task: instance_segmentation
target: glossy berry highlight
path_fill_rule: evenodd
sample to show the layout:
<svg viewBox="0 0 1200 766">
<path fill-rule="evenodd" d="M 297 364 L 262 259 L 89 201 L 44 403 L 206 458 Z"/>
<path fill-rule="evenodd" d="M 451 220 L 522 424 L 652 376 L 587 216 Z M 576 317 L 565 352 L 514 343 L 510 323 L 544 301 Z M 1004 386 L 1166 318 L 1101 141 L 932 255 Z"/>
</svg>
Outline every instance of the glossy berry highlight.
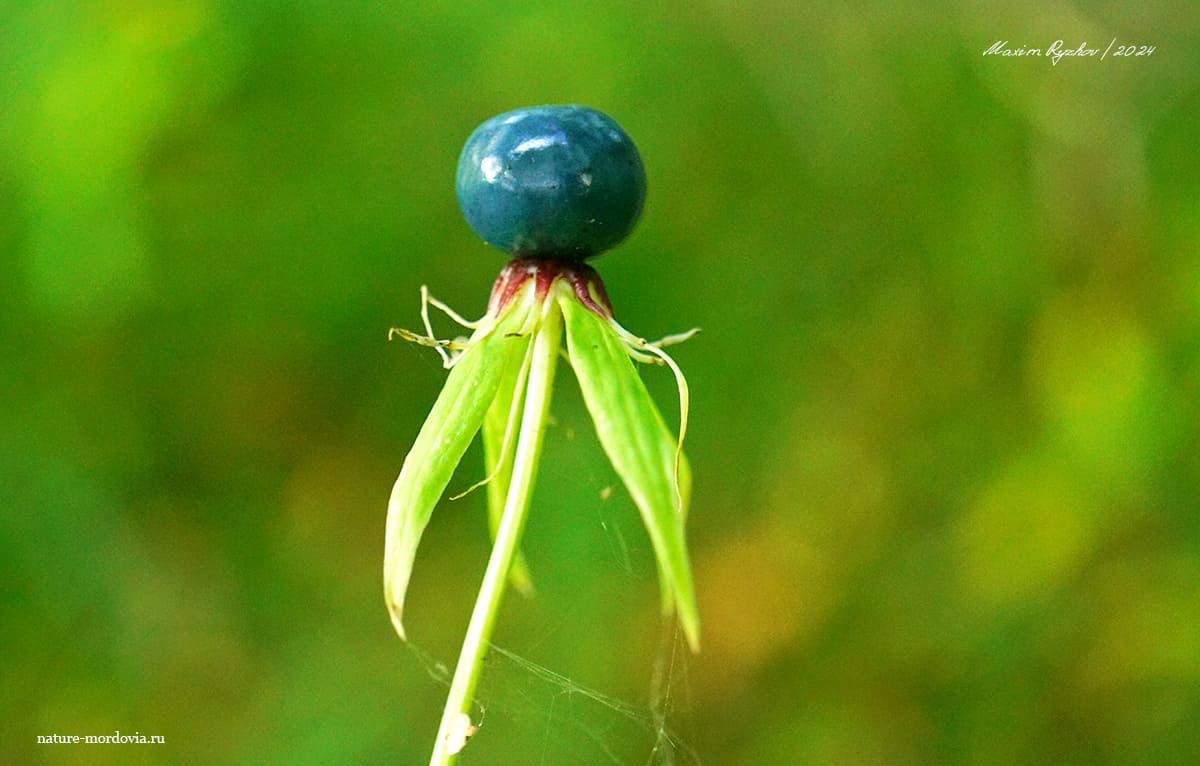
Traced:
<svg viewBox="0 0 1200 766">
<path fill-rule="evenodd" d="M 487 243 L 515 257 L 560 260 L 582 260 L 610 249 L 629 236 L 639 218 L 645 197 L 645 175 L 640 156 L 632 140 L 612 118 L 596 110 L 576 104 L 522 108 L 486 120 L 470 135 L 459 158 L 455 188 L 460 209 L 471 228 Z"/>
</svg>

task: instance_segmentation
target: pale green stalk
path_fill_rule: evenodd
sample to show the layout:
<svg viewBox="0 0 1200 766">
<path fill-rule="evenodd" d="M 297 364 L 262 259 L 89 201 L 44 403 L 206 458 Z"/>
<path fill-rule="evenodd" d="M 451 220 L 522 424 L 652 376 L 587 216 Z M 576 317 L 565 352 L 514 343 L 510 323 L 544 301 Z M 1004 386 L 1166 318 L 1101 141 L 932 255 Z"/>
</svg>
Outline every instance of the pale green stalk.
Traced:
<svg viewBox="0 0 1200 766">
<path fill-rule="evenodd" d="M 524 405 L 508 493 L 503 514 L 496 532 L 495 541 L 469 623 L 444 710 L 429 766 L 452 766 L 463 743 L 460 720 L 471 713 L 471 704 L 498 611 L 518 548 L 530 504 L 545 428 L 562 335 L 562 319 L 558 301 L 547 299 L 534 336 Z"/>
</svg>

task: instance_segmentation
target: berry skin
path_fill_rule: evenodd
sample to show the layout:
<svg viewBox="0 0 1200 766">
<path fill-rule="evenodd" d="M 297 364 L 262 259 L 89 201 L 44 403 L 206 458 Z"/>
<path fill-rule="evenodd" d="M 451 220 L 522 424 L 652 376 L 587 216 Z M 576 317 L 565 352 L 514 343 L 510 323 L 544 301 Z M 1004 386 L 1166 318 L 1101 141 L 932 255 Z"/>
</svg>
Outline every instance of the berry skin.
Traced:
<svg viewBox="0 0 1200 766">
<path fill-rule="evenodd" d="M 610 117 L 596 110 L 576 105 L 525 107 L 486 120 L 469 136 L 460 156 L 455 188 L 460 209 L 471 228 L 487 243 L 515 257 L 580 261 L 608 250 L 627 237 L 639 219 L 645 195 L 645 174 L 638 151 L 629 136 Z"/>
</svg>

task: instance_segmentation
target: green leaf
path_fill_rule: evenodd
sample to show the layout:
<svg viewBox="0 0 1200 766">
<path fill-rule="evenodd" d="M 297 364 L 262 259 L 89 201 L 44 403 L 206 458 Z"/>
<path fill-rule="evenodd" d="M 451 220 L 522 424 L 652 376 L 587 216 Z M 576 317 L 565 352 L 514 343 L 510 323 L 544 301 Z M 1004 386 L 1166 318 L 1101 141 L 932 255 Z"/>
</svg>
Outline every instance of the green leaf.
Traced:
<svg viewBox="0 0 1200 766">
<path fill-rule="evenodd" d="M 529 339 L 517 336 L 528 315 L 529 302 L 516 299 L 510 304 L 512 308 L 496 321 L 481 325 L 451 369 L 444 386 L 405 460 L 389 501 L 386 529 L 384 572 L 385 597 L 394 626 L 401 637 L 405 637 L 402 619 L 404 601 L 418 544 L 432 512 L 468 446 L 478 431 L 510 368 L 520 366 Z"/>
<path fill-rule="evenodd" d="M 680 624 L 693 651 L 699 647 L 699 620 L 685 538 L 684 523 L 690 490 L 690 471 L 686 458 L 679 456 L 678 495 L 675 472 L 677 444 L 636 371 L 623 342 L 609 322 L 581 304 L 573 294 L 562 294 L 559 298 L 565 322 L 568 354 L 602 445 L 642 515 L 655 553 L 666 614 L 677 608 Z"/>
<path fill-rule="evenodd" d="M 497 394 L 486 414 L 482 430 L 486 472 L 489 530 L 494 541 L 504 510 L 512 473 L 518 431 L 530 361 L 529 352 L 525 351 L 523 363 L 507 365 Z M 510 571 L 510 582 L 523 595 L 531 595 L 533 588 L 525 557 L 519 550 Z M 528 349 L 528 339 L 522 339 Z"/>
</svg>

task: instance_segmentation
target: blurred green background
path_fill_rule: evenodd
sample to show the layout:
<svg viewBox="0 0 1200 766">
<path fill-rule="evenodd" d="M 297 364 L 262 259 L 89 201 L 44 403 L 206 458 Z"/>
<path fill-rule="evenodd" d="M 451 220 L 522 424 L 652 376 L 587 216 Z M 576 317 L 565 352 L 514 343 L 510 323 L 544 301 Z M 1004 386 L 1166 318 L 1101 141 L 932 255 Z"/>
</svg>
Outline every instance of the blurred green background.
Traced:
<svg viewBox="0 0 1200 766">
<path fill-rule="evenodd" d="M 1200 11 L 1193 2 L 954 2 L 937 9 L 901 2 L 804 9 L 798 3 L 224 2 L 217 0 L 5 3 L 0 33 L 0 392 L 2 697 L 0 763 L 424 764 L 445 696 L 437 665 L 454 659 L 487 552 L 482 492 L 439 506 L 419 554 L 407 617 L 414 648 L 393 635 L 381 594 L 383 523 L 389 487 L 445 376 L 431 351 L 386 341 L 389 326 L 417 327 L 420 284 L 467 315 L 479 315 L 504 257 L 477 241 L 459 217 L 451 188 L 458 149 L 476 123 L 515 106 L 578 101 L 611 113 L 640 144 L 651 186 L 641 227 L 624 246 L 596 261 L 624 325 L 649 338 L 699 325 L 705 331 L 675 353 L 692 381 L 694 500 L 689 529 L 704 628 L 702 654 L 688 661 L 672 628 L 659 620 L 653 560 L 634 508 L 600 452 L 571 376 L 562 375 L 526 546 L 540 595 L 506 600 L 495 641 L 524 660 L 494 653 L 479 696 L 484 723 L 462 764 L 1167 764 L 1195 762 L 1200 702 Z M 1048 61 L 981 56 L 992 43 L 1105 47 L 1109 39 L 1157 46 L 1150 58 Z M 37 734 L 106 734 L 116 730 L 166 736 L 161 748 L 36 746 Z M 672 423 L 675 392 L 668 372 L 643 373 Z M 483 474 L 474 448 L 451 486 L 462 490 Z M 585 686 L 629 705 L 597 704 Z M 664 716 L 675 745 L 654 735 Z"/>
</svg>

